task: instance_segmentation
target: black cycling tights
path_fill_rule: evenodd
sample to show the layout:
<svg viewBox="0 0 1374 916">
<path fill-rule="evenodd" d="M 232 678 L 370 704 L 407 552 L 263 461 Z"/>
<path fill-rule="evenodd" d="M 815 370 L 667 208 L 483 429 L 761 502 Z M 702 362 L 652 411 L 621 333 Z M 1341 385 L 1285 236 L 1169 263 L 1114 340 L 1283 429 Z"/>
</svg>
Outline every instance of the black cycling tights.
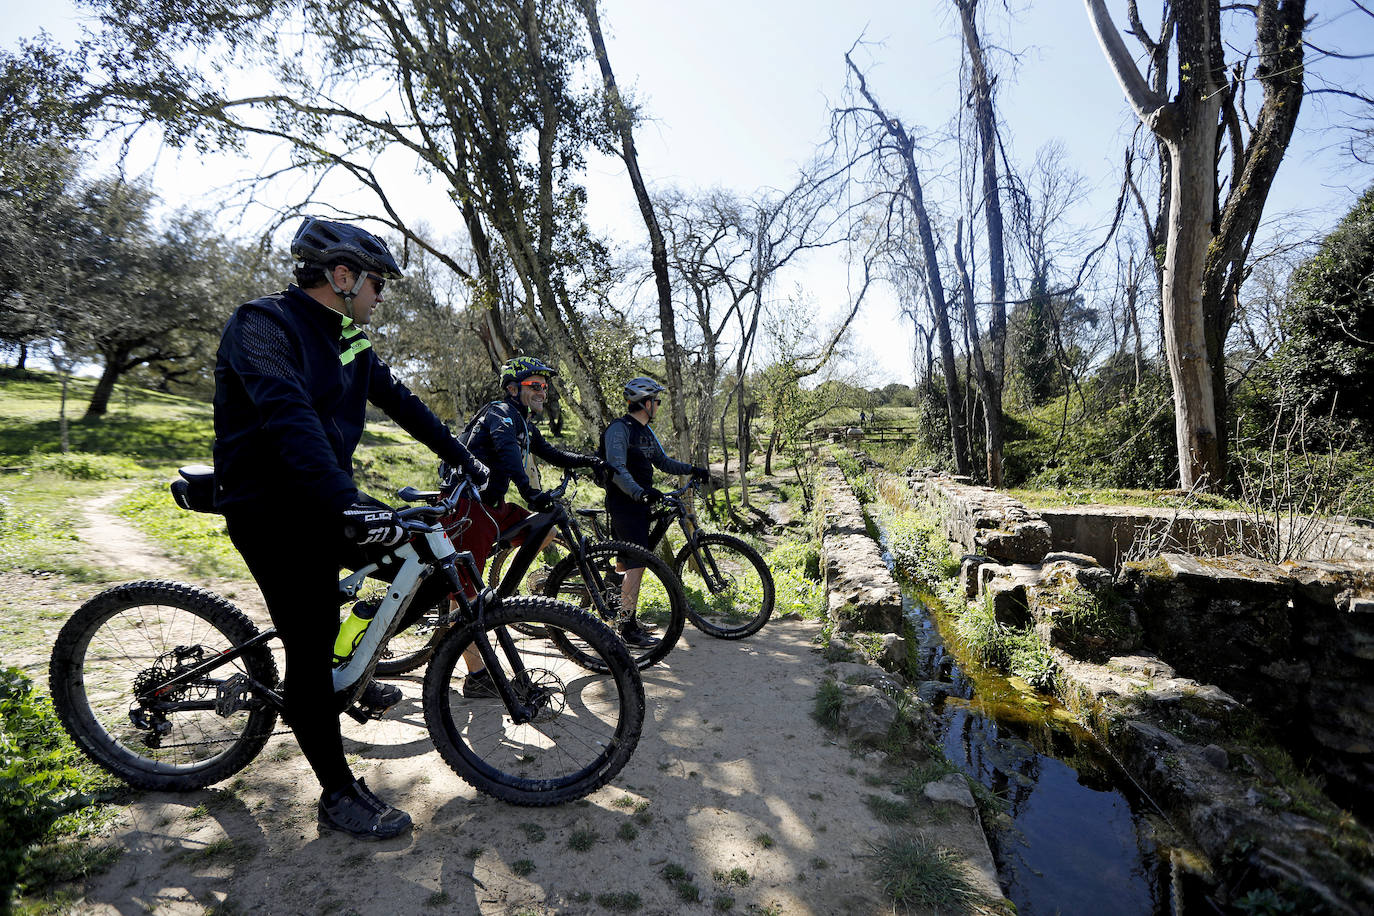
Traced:
<svg viewBox="0 0 1374 916">
<path fill-rule="evenodd" d="M 284 528 L 281 510 L 236 506 L 226 515 L 227 531 L 261 589 L 273 622 L 282 638 L 286 663 L 285 677 L 286 719 L 325 792 L 347 789 L 353 778 L 343 752 L 339 720 L 341 705 L 335 698 L 332 680 L 332 654 L 339 627 L 338 576 L 347 551 L 341 539 L 306 535 Z"/>
</svg>

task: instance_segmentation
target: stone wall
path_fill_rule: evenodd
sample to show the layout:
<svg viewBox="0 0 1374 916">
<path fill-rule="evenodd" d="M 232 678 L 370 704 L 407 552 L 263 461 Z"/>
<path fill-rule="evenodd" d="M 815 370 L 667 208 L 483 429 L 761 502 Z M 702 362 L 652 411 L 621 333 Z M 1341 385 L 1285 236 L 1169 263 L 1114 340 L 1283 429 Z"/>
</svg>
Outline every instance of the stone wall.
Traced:
<svg viewBox="0 0 1374 916">
<path fill-rule="evenodd" d="M 934 512 L 944 522 L 946 535 L 951 542 L 962 546 L 964 553 L 984 556 L 1002 563 L 1038 563 L 1051 548 L 1051 529 L 1045 522 L 1015 499 L 990 488 L 970 484 L 967 478 L 937 475 L 928 471 L 908 471 L 908 480 L 914 497 Z"/>
<path fill-rule="evenodd" d="M 1306 519 L 1284 520 L 1277 524 L 1240 512 L 1216 510 L 1180 510 L 1161 508 L 1086 505 L 1037 509 L 1035 514 L 1050 526 L 1052 550 L 1077 552 L 1092 556 L 1104 566 L 1115 569 L 1133 555 L 1152 556 L 1164 551 L 1210 555 L 1237 553 L 1272 555 L 1272 547 L 1280 534 L 1289 545 L 1295 541 L 1293 556 L 1306 560 L 1337 559 L 1374 560 L 1374 529 L 1336 522 L 1313 523 Z"/>
<path fill-rule="evenodd" d="M 1308 759 L 1324 774 L 1328 793 L 1344 808 L 1374 819 L 1374 594 L 1374 564 L 1359 561 L 1290 563 L 1280 567 L 1243 560 L 1206 560 L 1179 555 L 1127 566 L 1119 578 L 1112 571 L 1141 529 L 1167 517 L 1174 533 L 1203 541 L 1214 523 L 1219 544 L 1235 538 L 1223 528 L 1235 514 L 1205 512 L 1181 525 L 1172 511 L 1135 513 L 1130 510 L 1046 510 L 1053 527 L 1006 496 L 957 480 L 916 472 L 907 476 L 914 498 L 945 520 L 946 535 L 966 551 L 959 578 L 969 601 L 987 596 L 999 623 L 1034 627 L 1056 660 L 1056 690 L 1080 719 L 1102 737 L 1130 773 L 1225 873 L 1232 891 L 1285 885 L 1314 907 L 1341 913 L 1374 912 L 1374 879 L 1366 865 L 1374 854 L 1368 832 L 1346 820 L 1327 802 L 1289 794 L 1306 792 L 1272 773 L 1251 749 L 1253 715 L 1272 725 L 1300 761 Z M 1094 632 L 1075 621 L 1085 591 L 1111 601 L 1095 609 Z"/>
<path fill-rule="evenodd" d="M 1330 794 L 1345 806 L 1374 822 L 1374 647 L 1374 569 L 1367 564 L 1324 562 L 1289 563 L 1277 566 L 1245 558 L 1205 559 L 1168 553 L 1150 562 L 1125 564 L 1121 584 L 1135 596 L 1134 606 L 1147 644 L 1185 675 L 1220 686 L 1259 714 L 1284 737 L 1286 744 L 1325 776 Z"/>
<path fill-rule="evenodd" d="M 883 558 L 878 544 L 869 534 L 861 506 L 836 463 L 828 458 L 819 470 L 817 491 L 820 507 L 816 515 L 821 521 L 821 554 L 827 590 L 829 616 L 839 632 L 865 631 L 900 633 L 902 629 L 901 592 Z"/>
</svg>

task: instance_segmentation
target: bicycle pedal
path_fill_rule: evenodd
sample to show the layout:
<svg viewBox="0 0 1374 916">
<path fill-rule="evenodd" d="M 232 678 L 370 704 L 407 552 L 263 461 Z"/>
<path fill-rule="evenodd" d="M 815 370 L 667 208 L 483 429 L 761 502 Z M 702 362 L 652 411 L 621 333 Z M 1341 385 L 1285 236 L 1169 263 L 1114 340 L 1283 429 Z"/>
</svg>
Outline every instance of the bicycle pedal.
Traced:
<svg viewBox="0 0 1374 916">
<path fill-rule="evenodd" d="M 372 720 L 380 720 L 393 706 L 379 707 L 366 706 L 360 703 L 356 703 L 346 710 L 347 714 L 361 725 Z"/>
</svg>

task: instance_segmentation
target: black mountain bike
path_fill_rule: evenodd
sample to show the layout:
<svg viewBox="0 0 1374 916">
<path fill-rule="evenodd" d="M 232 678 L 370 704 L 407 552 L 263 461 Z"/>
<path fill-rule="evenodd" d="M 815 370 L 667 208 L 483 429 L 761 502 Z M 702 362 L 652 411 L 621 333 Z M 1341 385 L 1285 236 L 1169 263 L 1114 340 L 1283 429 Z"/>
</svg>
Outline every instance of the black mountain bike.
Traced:
<svg viewBox="0 0 1374 916">
<path fill-rule="evenodd" d="M 687 617 L 695 627 L 711 636 L 723 639 L 740 639 L 754 634 L 766 624 L 774 607 L 775 584 L 769 567 L 757 551 L 741 539 L 728 534 L 701 531 L 694 512 L 683 498 L 689 491 L 698 487 L 700 482 L 693 480 L 683 487 L 667 493 L 651 511 L 649 543 L 657 551 L 670 526 L 676 521 L 684 537 L 684 545 L 674 557 L 673 568 L 681 583 L 687 599 Z M 605 509 L 577 509 L 577 514 L 589 520 L 599 537 L 610 537 L 603 518 Z"/>
<path fill-rule="evenodd" d="M 533 514 L 500 534 L 488 571 L 488 583 L 502 599 L 521 594 L 554 598 L 574 605 L 603 620 L 618 635 L 632 615 L 621 606 L 621 575 L 616 566 L 627 561 L 645 569 L 634 617 L 660 639 L 653 647 L 625 646 L 636 666 L 642 670 L 665 658 L 681 636 L 689 606 L 676 575 L 664 560 L 636 545 L 609 540 L 593 542 L 585 536 L 564 496 L 576 473 L 569 468 L 558 487 L 550 491 L 556 503 L 549 511 Z M 381 674 L 398 674 L 424 666 L 444 632 L 448 606 L 448 597 L 437 595 L 404 619 L 376 667 Z M 566 657 L 593 671 L 604 671 L 604 661 L 570 634 L 555 631 L 547 635 Z M 465 519 L 449 528 L 454 538 L 467 526 Z M 542 547 L 554 530 L 557 537 L 547 549 Z M 536 627 L 529 626 L 529 635 L 539 635 Z M 522 544 L 516 549 L 510 542 L 519 538 Z"/>
<path fill-rule="evenodd" d="M 398 512 L 408 536 L 400 545 L 377 553 L 395 574 L 352 655 L 334 669 L 335 688 L 353 716 L 363 722 L 374 712 L 356 704 L 390 636 L 411 602 L 433 576 L 442 577 L 442 591 L 458 595 L 457 607 L 443 617 L 444 634 L 435 647 L 423 685 L 424 715 L 429 735 L 447 763 L 470 785 L 501 800 L 524 805 L 550 805 L 584 796 L 606 783 L 626 765 L 639 739 L 646 709 L 642 681 L 622 642 L 602 623 L 578 608 L 545 598 L 502 598 L 482 587 L 471 553 L 457 552 L 439 521 L 470 486 L 465 483 L 446 498 L 407 487 L 397 494 L 404 502 L 428 502 Z M 217 783 L 248 765 L 272 735 L 283 704 L 271 646 L 276 630 L 261 631 L 232 603 L 209 591 L 169 581 L 138 581 L 105 590 L 78 609 L 59 632 L 50 663 L 50 686 L 59 718 L 82 750 L 101 766 L 137 788 L 185 791 Z M 497 697 L 464 698 L 459 657 L 474 645 L 496 681 Z M 564 659 L 558 640 L 575 643 L 607 673 L 598 675 Z M 364 579 L 381 568 L 374 562 L 341 579 L 341 596 L 356 596 Z M 479 589 L 475 601 L 463 597 L 465 584 Z"/>
</svg>

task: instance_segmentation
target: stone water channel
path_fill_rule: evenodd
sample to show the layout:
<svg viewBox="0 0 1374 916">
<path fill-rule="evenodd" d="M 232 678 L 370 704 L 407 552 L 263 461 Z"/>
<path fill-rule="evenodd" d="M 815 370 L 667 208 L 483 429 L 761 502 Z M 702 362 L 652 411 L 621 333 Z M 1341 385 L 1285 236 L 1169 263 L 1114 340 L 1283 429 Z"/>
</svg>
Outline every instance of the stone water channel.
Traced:
<svg viewBox="0 0 1374 916">
<path fill-rule="evenodd" d="M 1109 911 L 1122 916 L 1160 916 L 1182 912 L 1188 873 L 1171 867 L 1171 861 L 1187 855 L 1165 839 L 1173 832 L 1126 773 L 1064 707 L 1027 686 L 966 658 L 942 636 L 939 615 L 923 595 L 903 584 L 903 613 L 915 641 L 907 671 L 937 714 L 937 734 L 946 757 L 995 796 L 1003 812 L 984 821 L 1002 889 L 1021 914 L 1098 914 Z M 885 560 L 892 566 L 884 532 L 878 527 Z"/>
</svg>

